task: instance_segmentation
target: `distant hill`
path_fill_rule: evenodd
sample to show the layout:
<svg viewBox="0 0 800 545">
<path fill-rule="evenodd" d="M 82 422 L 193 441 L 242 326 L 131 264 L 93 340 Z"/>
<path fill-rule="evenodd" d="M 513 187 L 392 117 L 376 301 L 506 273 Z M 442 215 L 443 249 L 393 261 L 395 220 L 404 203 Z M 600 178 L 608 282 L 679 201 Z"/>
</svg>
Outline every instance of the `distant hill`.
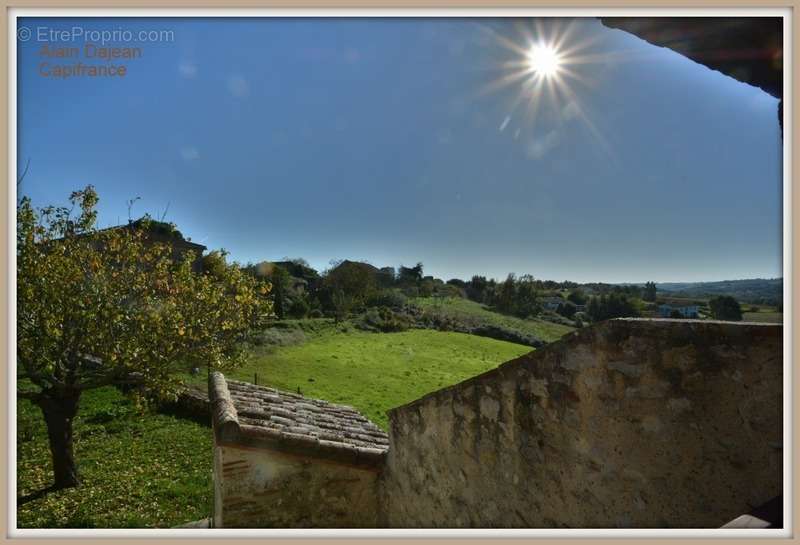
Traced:
<svg viewBox="0 0 800 545">
<path fill-rule="evenodd" d="M 656 284 L 657 289 L 660 293 L 678 297 L 696 298 L 703 297 L 711 297 L 719 295 L 730 295 L 742 302 L 754 304 L 761 304 L 776 305 L 781 303 L 783 298 L 783 278 L 774 279 L 752 279 L 705 282 L 693 282 L 683 283 L 677 282 Z"/>
</svg>

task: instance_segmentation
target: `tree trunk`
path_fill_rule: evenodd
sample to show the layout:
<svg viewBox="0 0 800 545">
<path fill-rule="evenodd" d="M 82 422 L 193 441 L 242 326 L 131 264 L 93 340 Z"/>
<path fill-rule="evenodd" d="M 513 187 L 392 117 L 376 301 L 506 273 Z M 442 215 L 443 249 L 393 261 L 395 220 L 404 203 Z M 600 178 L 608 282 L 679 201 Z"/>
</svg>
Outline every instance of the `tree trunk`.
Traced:
<svg viewBox="0 0 800 545">
<path fill-rule="evenodd" d="M 74 392 L 66 394 L 51 392 L 44 392 L 38 402 L 46 422 L 50 448 L 52 457 L 55 489 L 60 489 L 78 486 L 80 482 L 73 454 L 73 420 L 77 412 L 80 392 Z"/>
</svg>

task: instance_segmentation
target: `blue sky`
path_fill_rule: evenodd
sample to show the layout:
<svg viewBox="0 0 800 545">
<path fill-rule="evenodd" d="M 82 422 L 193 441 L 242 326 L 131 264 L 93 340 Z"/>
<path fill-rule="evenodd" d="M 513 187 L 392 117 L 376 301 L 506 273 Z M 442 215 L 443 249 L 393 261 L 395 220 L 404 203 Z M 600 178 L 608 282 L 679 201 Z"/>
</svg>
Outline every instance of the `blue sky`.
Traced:
<svg viewBox="0 0 800 545">
<path fill-rule="evenodd" d="M 781 140 L 774 97 L 589 18 L 569 21 L 510 21 L 477 19 L 24 19 L 19 24 L 33 31 L 32 38 L 19 43 L 19 164 L 32 163 L 20 190 L 40 205 L 65 202 L 70 191 L 93 183 L 100 193 L 100 225 L 107 226 L 128 220 L 127 200 L 137 197 L 131 216 L 163 214 L 196 242 L 229 251 L 240 262 L 302 257 L 321 270 L 333 259 L 364 259 L 378 266 L 424 263 L 426 273 L 445 278 L 529 273 L 543 279 L 618 282 L 715 280 L 781 276 Z M 173 40 L 108 45 L 140 47 L 141 58 L 111 63 L 128 65 L 125 77 L 44 77 L 54 65 L 109 64 L 96 58 L 58 59 L 43 57 L 37 29 L 73 29 L 95 30 L 172 30 Z M 498 89 L 495 85 L 521 56 L 500 44 L 545 40 L 562 36 L 565 66 L 575 77 L 562 77 L 554 95 L 541 84 L 519 81 Z M 75 42 L 47 43 L 51 46 L 85 46 L 80 36 Z"/>
</svg>

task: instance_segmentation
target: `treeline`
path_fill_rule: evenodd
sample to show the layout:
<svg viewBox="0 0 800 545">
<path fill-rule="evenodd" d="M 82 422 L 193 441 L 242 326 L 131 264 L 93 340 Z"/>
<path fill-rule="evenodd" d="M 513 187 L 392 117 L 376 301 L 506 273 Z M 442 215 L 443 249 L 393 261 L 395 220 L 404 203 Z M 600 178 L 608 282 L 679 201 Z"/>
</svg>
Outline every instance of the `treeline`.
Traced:
<svg viewBox="0 0 800 545">
<path fill-rule="evenodd" d="M 528 274 L 519 276 L 511 273 L 502 282 L 477 274 L 467 281 L 455 278 L 446 281 L 425 275 L 422 262 L 413 266 L 385 267 L 379 268 L 364 262 L 345 260 L 332 262 L 330 268 L 320 274 L 304 260 L 287 258 L 281 261 L 245 265 L 246 272 L 271 282 L 274 299 L 274 312 L 279 319 L 330 316 L 341 320 L 351 314 L 377 307 L 404 308 L 409 300 L 418 297 L 458 297 L 470 299 L 501 313 L 522 318 L 540 317 L 580 326 L 584 322 L 627 316 L 637 316 L 641 313 L 634 301 L 640 298 L 655 301 L 655 284 L 649 283 L 645 286 L 598 284 L 581 285 L 571 281 L 539 280 Z"/>
<path fill-rule="evenodd" d="M 355 312 L 359 312 L 371 307 L 399 308 L 406 305 L 408 298 L 418 297 L 443 296 L 458 297 L 463 295 L 459 289 L 431 276 L 424 276 L 422 262 L 410 267 L 404 266 L 378 268 L 368 263 L 345 260 L 333 262 L 330 268 L 321 274 L 309 266 L 305 260 L 297 258 L 276 262 L 265 262 L 245 265 L 245 271 L 271 282 L 275 300 L 274 308 L 277 318 L 296 318 L 329 316 L 341 319 Z"/>
</svg>

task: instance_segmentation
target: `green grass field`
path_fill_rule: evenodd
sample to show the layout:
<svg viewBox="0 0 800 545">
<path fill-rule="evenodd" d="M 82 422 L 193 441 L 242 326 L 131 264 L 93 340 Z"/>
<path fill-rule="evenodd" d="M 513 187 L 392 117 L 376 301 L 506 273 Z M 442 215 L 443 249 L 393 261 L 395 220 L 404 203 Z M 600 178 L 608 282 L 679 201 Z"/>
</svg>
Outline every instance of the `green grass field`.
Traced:
<svg viewBox="0 0 800 545">
<path fill-rule="evenodd" d="M 132 403 L 115 389 L 110 387 L 84 393 L 75 423 L 75 453 L 83 483 L 80 487 L 51 493 L 17 507 L 18 526 L 23 528 L 104 527 L 169 527 L 210 516 L 212 502 L 212 440 L 210 428 L 187 420 L 159 414 L 138 415 Z M 52 482 L 50 455 L 43 417 L 39 409 L 26 400 L 19 400 L 17 407 L 17 497 L 21 498 L 44 489 Z"/>
<path fill-rule="evenodd" d="M 454 317 L 462 321 L 467 321 L 513 329 L 536 336 L 546 342 L 551 342 L 574 330 L 575 328 L 547 321 L 522 319 L 497 313 L 489 310 L 479 303 L 463 298 L 416 298 L 411 302 L 427 311 L 440 313 Z"/>
<path fill-rule="evenodd" d="M 354 406 L 380 426 L 386 428 L 386 410 L 414 400 L 429 392 L 454 384 L 531 351 L 530 347 L 466 334 L 425 330 L 411 330 L 398 333 L 374 333 L 355 331 L 344 333 L 324 333 L 296 346 L 281 347 L 272 352 L 256 354 L 245 366 L 228 374 L 232 378 L 253 382 L 257 372 L 259 383 L 294 392 L 300 391 L 304 395 Z"/>
<path fill-rule="evenodd" d="M 783 323 L 783 313 L 771 311 L 760 310 L 759 312 L 743 312 L 743 321 L 770 323 Z"/>
</svg>

